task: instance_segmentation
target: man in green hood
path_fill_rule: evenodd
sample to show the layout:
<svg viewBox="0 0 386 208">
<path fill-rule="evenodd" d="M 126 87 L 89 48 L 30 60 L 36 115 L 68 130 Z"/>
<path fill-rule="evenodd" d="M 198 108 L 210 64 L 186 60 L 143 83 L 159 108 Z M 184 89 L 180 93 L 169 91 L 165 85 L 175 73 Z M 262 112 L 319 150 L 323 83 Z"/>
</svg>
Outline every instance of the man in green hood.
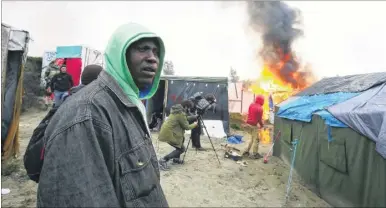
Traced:
<svg viewBox="0 0 386 208">
<path fill-rule="evenodd" d="M 42 152 L 42 157 L 44 161 L 39 180 L 37 206 L 42 207 L 169 207 L 160 183 L 160 175 L 158 162 L 152 143 L 146 119 L 145 108 L 140 100 L 151 98 L 157 90 L 163 63 L 165 51 L 162 39 L 142 26 L 134 23 L 130 23 L 121 26 L 115 31 L 110 40 L 105 51 L 105 57 L 106 69 L 100 73 L 97 79 L 72 96 L 68 102 L 63 103 L 51 120 L 45 132 L 45 147 Z"/>
</svg>

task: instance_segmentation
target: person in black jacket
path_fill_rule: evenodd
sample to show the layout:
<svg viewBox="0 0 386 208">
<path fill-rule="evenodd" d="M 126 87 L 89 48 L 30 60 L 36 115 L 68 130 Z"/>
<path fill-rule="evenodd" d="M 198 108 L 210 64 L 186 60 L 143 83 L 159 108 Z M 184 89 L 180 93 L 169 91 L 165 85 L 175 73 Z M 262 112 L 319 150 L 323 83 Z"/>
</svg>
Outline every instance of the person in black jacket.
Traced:
<svg viewBox="0 0 386 208">
<path fill-rule="evenodd" d="M 72 76 L 68 74 L 66 70 L 67 70 L 65 65 L 62 65 L 60 69 L 60 73 L 57 74 L 52 77 L 51 82 L 51 90 L 53 91 L 54 95 L 54 104 L 55 106 L 59 106 L 60 105 L 62 96 L 66 94 L 72 88 L 74 84 L 72 78 Z"/>
<path fill-rule="evenodd" d="M 94 64 L 90 65 L 89 65 L 84 68 L 81 77 L 81 84 L 77 86 L 71 88 L 68 94 L 63 95 L 61 99 L 61 103 L 63 103 L 70 95 L 74 94 L 90 83 L 98 78 L 98 76 L 103 69 L 102 66 Z"/>
</svg>

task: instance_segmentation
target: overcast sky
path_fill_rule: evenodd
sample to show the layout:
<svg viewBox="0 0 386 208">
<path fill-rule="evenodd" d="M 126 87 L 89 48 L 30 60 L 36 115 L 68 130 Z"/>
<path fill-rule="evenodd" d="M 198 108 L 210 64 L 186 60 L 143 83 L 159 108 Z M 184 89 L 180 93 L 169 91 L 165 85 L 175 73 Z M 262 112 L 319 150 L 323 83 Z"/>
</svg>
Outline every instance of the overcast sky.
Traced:
<svg viewBox="0 0 386 208">
<path fill-rule="evenodd" d="M 164 2 L 160 1 L 154 2 L 147 1 L 141 2 L 111 2 L 41 1 L 37 2 L 27 1 L 2 1 L 2 22 L 29 31 L 34 41 L 30 45 L 30 56 L 42 56 L 44 51 L 55 50 L 56 46 L 71 45 L 85 45 L 103 51 L 112 32 L 121 24 L 132 21 L 142 24 L 159 34 L 164 40 L 166 47 L 166 58 L 173 61 L 177 75 L 210 76 L 228 76 L 230 67 L 234 67 L 242 78 L 248 78 L 257 77 L 262 65 L 257 60 L 256 51 L 260 47 L 257 34 L 252 35 L 248 32 L 246 11 L 243 2 L 216 2 L 204 1 L 196 2 L 176 1 Z M 303 60 L 312 64 L 315 73 L 318 77 L 363 73 L 381 71 L 386 71 L 386 2 L 336 2 L 330 1 L 296 2 L 292 1 L 287 4 L 301 10 L 303 14 L 305 36 L 297 42 L 295 48 Z"/>
</svg>

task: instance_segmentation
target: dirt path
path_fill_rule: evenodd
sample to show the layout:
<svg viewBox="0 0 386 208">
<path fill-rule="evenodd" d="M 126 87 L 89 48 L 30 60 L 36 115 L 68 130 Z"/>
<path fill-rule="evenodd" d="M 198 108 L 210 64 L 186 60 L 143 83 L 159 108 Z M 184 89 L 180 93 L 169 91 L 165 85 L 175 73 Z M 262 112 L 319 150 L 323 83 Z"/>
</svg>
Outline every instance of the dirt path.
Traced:
<svg viewBox="0 0 386 208">
<path fill-rule="evenodd" d="M 5 163 L 7 164 L 2 164 L 2 188 L 9 188 L 11 192 L 7 195 L 2 195 L 1 201 L 2 207 L 36 207 L 36 193 L 37 187 L 36 183 L 30 180 L 26 174 L 22 160 L 26 148 L 28 144 L 30 138 L 34 129 L 39 123 L 43 119 L 47 112 L 32 109 L 27 112 L 21 115 L 19 127 L 20 143 L 20 154 L 19 158 L 10 160 Z"/>
<path fill-rule="evenodd" d="M 288 179 L 289 169 L 282 161 L 277 158 L 271 157 L 269 164 L 263 164 L 261 160 L 253 161 L 247 160 L 249 166 L 243 167 L 231 160 L 224 158 L 224 150 L 220 147 L 221 139 L 213 139 L 218 154 L 221 162 L 221 168 L 218 163 L 207 137 L 203 137 L 202 142 L 207 151 L 201 152 L 197 152 L 189 148 L 184 165 L 172 165 L 170 171 L 161 173 L 161 182 L 169 203 L 170 207 L 218 207 L 222 206 L 233 207 L 279 207 L 283 206 L 285 196 L 286 184 Z M 28 180 L 21 159 L 12 160 L 3 166 L 2 175 L 2 188 L 10 188 L 12 193 L 2 196 L 2 206 L 7 207 L 29 207 L 36 206 L 36 193 L 37 185 L 32 181 Z M 293 207 L 329 207 L 329 205 L 307 189 L 300 185 L 295 175 L 294 177 L 288 206 Z M 33 110 L 22 115 L 20 124 L 21 148 L 21 152 L 23 155 L 33 130 L 41 119 L 45 116 L 46 112 Z M 156 136 L 154 133 L 153 138 L 157 153 L 161 156 L 163 156 L 173 149 L 169 145 L 162 143 L 157 143 Z M 267 151 L 267 147 L 262 145 L 261 150 L 263 153 Z"/>
</svg>

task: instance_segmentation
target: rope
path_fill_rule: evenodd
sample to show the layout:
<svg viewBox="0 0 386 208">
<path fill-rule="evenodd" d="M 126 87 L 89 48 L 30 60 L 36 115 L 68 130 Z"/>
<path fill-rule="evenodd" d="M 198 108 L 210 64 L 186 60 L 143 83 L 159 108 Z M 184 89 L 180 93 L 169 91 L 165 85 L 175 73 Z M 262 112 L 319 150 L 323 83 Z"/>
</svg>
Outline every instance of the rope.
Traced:
<svg viewBox="0 0 386 208">
<path fill-rule="evenodd" d="M 290 194 L 292 180 L 293 170 L 295 162 L 296 153 L 298 141 L 298 139 L 296 139 L 292 142 L 293 148 L 293 152 L 291 165 L 290 169 L 289 178 L 288 178 L 286 194 L 285 200 L 285 204 L 286 206 L 289 198 L 289 192 Z"/>
</svg>

